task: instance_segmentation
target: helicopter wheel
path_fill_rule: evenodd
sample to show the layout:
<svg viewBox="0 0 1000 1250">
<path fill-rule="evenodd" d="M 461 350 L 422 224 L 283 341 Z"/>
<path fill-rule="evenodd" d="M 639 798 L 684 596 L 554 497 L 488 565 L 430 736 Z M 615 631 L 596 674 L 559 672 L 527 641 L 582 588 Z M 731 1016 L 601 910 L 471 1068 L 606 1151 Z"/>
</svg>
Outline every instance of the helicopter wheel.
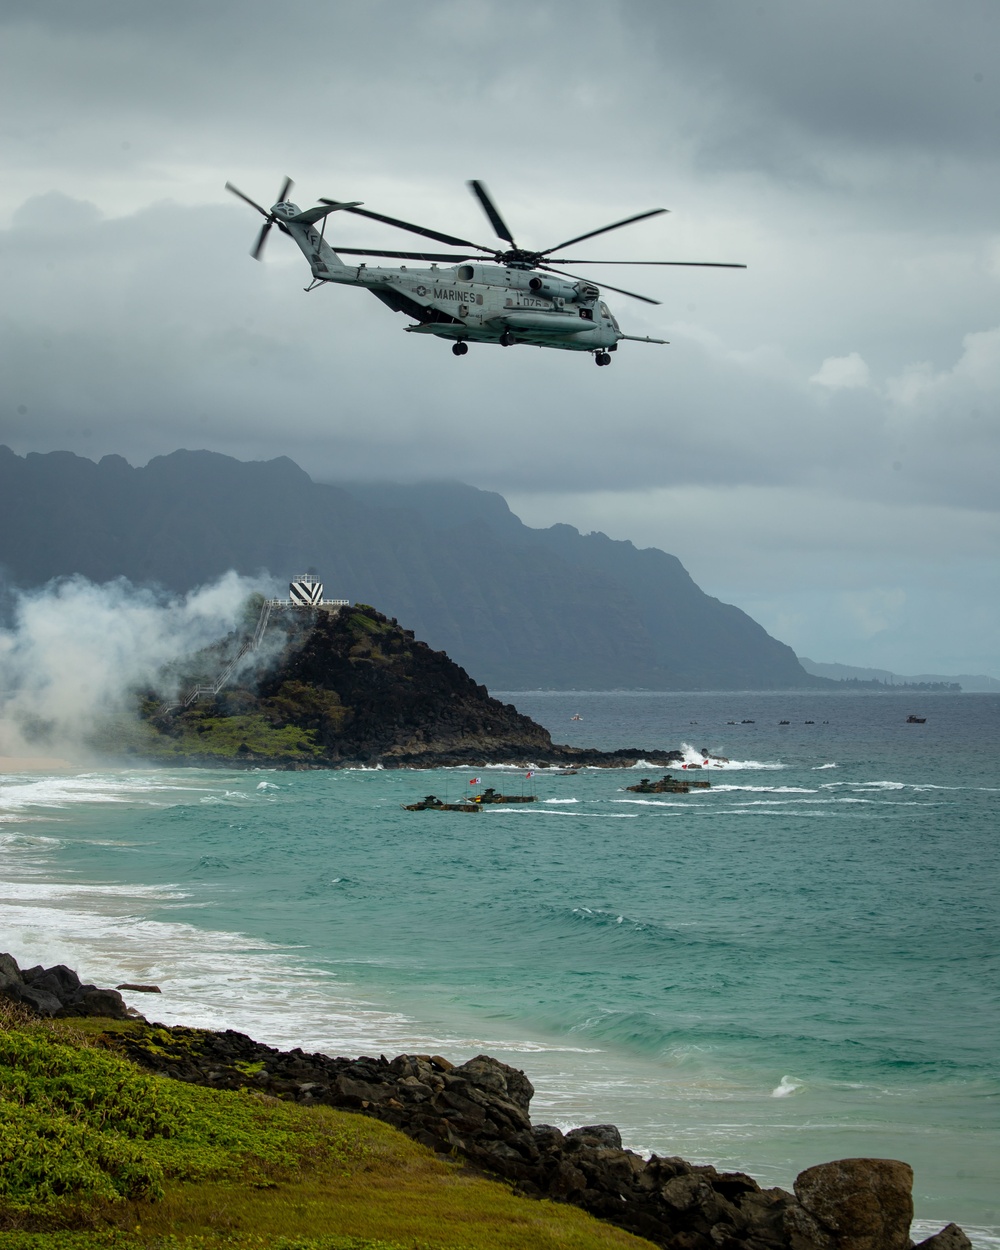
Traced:
<svg viewBox="0 0 1000 1250">
<path fill-rule="evenodd" d="M 452 347 L 453 354 L 460 357 L 468 353 L 468 344 L 464 341 L 456 341 Z"/>
<path fill-rule="evenodd" d="M 599 366 L 605 366 L 610 365 L 611 361 L 610 354 L 602 351 L 595 354 L 595 363 Z"/>
<path fill-rule="evenodd" d="M 507 347 L 513 345 L 516 341 L 513 334 L 507 331 L 505 331 L 500 337 L 499 342 L 502 346 Z"/>
</svg>

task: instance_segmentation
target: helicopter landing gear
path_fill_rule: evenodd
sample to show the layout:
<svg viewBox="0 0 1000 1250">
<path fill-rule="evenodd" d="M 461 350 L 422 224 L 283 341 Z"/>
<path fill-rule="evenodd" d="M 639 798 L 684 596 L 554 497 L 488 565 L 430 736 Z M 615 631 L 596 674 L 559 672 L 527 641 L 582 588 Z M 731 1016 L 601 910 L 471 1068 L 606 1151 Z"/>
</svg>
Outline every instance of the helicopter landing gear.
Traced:
<svg viewBox="0 0 1000 1250">
<path fill-rule="evenodd" d="M 452 347 L 453 354 L 460 357 L 468 353 L 468 345 L 466 341 L 459 340 L 454 343 Z"/>
<path fill-rule="evenodd" d="M 516 341 L 515 337 L 510 331 L 506 331 L 501 334 L 499 341 L 500 345 L 507 347 L 513 345 Z"/>
<path fill-rule="evenodd" d="M 611 357 L 609 353 L 602 351 L 595 353 L 595 363 L 599 366 L 606 366 L 611 364 Z"/>
</svg>

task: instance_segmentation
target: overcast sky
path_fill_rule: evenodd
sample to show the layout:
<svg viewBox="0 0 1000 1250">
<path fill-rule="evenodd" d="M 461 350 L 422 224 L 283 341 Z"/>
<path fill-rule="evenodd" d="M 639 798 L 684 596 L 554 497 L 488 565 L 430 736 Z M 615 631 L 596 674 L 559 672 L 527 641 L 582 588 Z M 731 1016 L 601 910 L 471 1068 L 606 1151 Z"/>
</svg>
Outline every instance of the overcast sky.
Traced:
<svg viewBox="0 0 1000 1250">
<path fill-rule="evenodd" d="M 992 0 L 623 0 L 368 0 L 364 3 L 171 0 L 9 0 L 0 9 L 0 124 L 1 440 L 17 451 L 119 452 L 136 465 L 180 447 L 209 448 L 247 459 L 290 455 L 318 480 L 455 478 L 502 492 L 527 524 L 570 523 L 676 553 L 705 591 L 742 607 L 801 655 L 910 672 L 1000 672 L 997 479 L 1000 370 L 1000 69 L 1000 7 Z M 542 247 L 649 207 L 671 212 L 584 244 L 594 258 L 742 261 L 748 270 L 596 268 L 593 276 L 652 295 L 660 307 L 609 297 L 625 332 L 670 339 L 669 347 L 624 343 L 607 370 L 578 353 L 481 346 L 456 359 L 445 341 L 403 334 L 407 320 L 356 289 L 326 288 L 305 296 L 306 265 L 291 241 L 274 231 L 262 265 L 248 257 L 260 218 L 222 189 L 228 178 L 268 206 L 288 173 L 302 207 L 328 195 L 490 243 L 490 231 L 464 180 L 484 179 L 522 244 Z M 414 247 L 414 236 L 338 215 L 331 239 L 346 246 Z"/>
</svg>

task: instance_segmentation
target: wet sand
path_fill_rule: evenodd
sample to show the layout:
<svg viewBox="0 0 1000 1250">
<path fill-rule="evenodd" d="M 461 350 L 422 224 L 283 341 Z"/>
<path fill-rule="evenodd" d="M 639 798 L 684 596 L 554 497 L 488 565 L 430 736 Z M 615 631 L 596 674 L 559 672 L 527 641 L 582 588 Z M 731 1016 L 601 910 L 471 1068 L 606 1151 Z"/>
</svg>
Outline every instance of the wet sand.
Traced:
<svg viewBox="0 0 1000 1250">
<path fill-rule="evenodd" d="M 27 756 L 21 757 L 0 755 L 0 775 L 34 772 L 78 771 L 79 766 L 60 758 L 37 756 Z"/>
</svg>

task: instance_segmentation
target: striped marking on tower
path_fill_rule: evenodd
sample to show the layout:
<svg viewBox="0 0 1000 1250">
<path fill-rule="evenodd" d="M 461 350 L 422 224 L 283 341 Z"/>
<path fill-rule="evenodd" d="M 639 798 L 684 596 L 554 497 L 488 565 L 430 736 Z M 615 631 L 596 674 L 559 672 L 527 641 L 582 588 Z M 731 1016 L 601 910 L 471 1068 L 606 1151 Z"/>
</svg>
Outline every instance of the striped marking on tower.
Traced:
<svg viewBox="0 0 1000 1250">
<path fill-rule="evenodd" d="M 298 606 L 317 606 L 322 602 L 324 585 L 309 574 L 295 577 L 290 583 L 289 590 L 291 604 Z"/>
</svg>

